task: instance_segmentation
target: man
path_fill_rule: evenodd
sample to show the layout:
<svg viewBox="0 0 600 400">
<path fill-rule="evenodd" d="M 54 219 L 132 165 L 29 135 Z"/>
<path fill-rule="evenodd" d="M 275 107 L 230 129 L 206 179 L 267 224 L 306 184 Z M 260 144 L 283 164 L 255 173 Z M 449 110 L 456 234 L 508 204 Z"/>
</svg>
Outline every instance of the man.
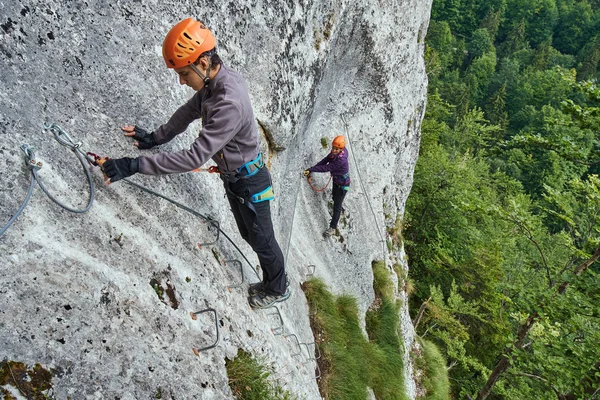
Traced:
<svg viewBox="0 0 600 400">
<path fill-rule="evenodd" d="M 259 151 L 259 139 L 257 127 L 245 81 L 241 75 L 225 66 L 215 52 L 216 40 L 208 28 L 201 22 L 188 18 L 175 25 L 168 33 L 163 44 L 163 56 L 167 66 L 178 74 L 180 83 L 188 86 L 196 91 L 195 95 L 175 112 L 166 124 L 161 125 L 155 132 L 149 133 L 138 127 L 130 126 L 122 128 L 126 136 L 136 139 L 134 145 L 141 149 L 148 149 L 168 142 L 184 131 L 192 121 L 202 118 L 202 130 L 189 149 L 171 153 L 162 153 L 134 158 L 108 159 L 102 165 L 108 184 L 138 173 L 156 175 L 188 172 L 200 167 L 211 158 L 217 164 L 232 211 L 241 235 L 251 246 L 258 256 L 263 274 L 263 281 L 249 286 L 248 301 L 252 308 L 265 308 L 289 298 L 290 294 L 287 288 L 283 254 L 274 236 L 269 202 L 273 197 L 270 174 Z"/>
<path fill-rule="evenodd" d="M 332 235 L 336 232 L 340 216 L 343 208 L 342 205 L 350 184 L 350 180 L 348 160 L 348 151 L 346 148 L 345 138 L 342 136 L 338 136 L 333 139 L 331 152 L 314 166 L 304 171 L 304 175 L 308 177 L 314 172 L 329 172 L 333 178 L 333 187 L 332 191 L 333 201 L 333 213 L 329 227 L 324 233 L 324 237 L 328 237 Z"/>
</svg>

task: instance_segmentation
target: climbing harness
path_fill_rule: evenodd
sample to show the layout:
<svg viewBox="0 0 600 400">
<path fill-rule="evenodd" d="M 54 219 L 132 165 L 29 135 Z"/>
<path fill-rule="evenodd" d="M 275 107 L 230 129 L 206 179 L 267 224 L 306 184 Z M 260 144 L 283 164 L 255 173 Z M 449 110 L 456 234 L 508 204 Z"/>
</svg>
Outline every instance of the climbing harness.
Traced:
<svg viewBox="0 0 600 400">
<path fill-rule="evenodd" d="M 274 193 L 272 187 L 273 186 L 268 186 L 266 189 L 256 194 L 252 195 L 250 199 L 252 203 L 257 203 L 274 199 Z"/>
<path fill-rule="evenodd" d="M 257 157 L 253 160 L 248 162 L 237 169 L 239 175 L 243 178 L 247 178 L 252 176 L 256 174 L 260 169 L 264 167 L 263 156 L 262 158 L 262 153 L 259 153 Z"/>
<path fill-rule="evenodd" d="M 234 183 L 242 179 L 246 179 L 253 176 L 259 172 L 264 166 L 262 153 L 259 153 L 257 157 L 253 160 L 252 160 L 238 168 L 236 173 L 225 173 L 221 172 L 221 178 L 224 183 L 224 187 L 228 195 L 238 200 L 241 204 L 246 206 L 256 214 L 256 211 L 253 203 L 258 203 L 274 199 L 274 194 L 272 186 L 271 184 L 261 192 L 250 195 L 248 199 L 233 192 L 229 186 L 230 183 Z"/>
</svg>

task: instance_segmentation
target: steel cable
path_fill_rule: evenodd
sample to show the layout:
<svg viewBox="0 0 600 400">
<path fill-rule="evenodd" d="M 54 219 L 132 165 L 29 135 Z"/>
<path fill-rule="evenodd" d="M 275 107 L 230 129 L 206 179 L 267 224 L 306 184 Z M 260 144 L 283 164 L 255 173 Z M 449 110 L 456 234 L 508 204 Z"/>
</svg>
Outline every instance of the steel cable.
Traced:
<svg viewBox="0 0 600 400">
<path fill-rule="evenodd" d="M 360 173 L 360 170 L 353 151 L 351 153 L 354 162 L 361 187 L 364 193 L 369 207 L 373 215 L 378 235 L 379 235 L 382 243 L 383 252 L 381 257 L 385 258 L 386 253 L 385 240 L 382 236 L 377 220 L 377 218 L 370 201 Z M 339 116 L 341 117 L 343 123 L 345 132 L 347 137 L 348 137 L 348 141 L 352 148 L 352 143 L 349 132 L 347 123 L 343 115 Z"/>
</svg>

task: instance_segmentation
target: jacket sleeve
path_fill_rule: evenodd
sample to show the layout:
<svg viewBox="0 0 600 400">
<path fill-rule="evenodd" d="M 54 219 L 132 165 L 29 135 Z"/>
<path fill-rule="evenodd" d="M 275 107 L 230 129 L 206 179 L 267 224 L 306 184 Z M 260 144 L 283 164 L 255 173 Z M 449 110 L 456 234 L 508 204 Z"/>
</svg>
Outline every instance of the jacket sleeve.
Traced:
<svg viewBox="0 0 600 400">
<path fill-rule="evenodd" d="M 153 133 L 155 141 L 159 144 L 163 144 L 170 141 L 179 134 L 185 131 L 191 122 L 201 117 L 201 105 L 200 94 L 198 91 L 191 99 L 175 111 L 175 112 L 171 117 L 168 122 L 162 125 Z"/>
<path fill-rule="evenodd" d="M 189 150 L 183 150 L 172 153 L 160 153 L 152 155 L 139 157 L 139 165 L 141 173 L 151 175 L 158 175 L 187 172 L 199 167 L 205 163 L 211 157 L 225 146 L 240 130 L 242 118 L 242 112 L 239 102 L 227 101 L 221 103 L 211 114 L 205 124 L 199 136 L 194 142 Z"/>
<path fill-rule="evenodd" d="M 331 162 L 330 161 L 329 154 L 325 157 L 314 166 L 308 169 L 311 172 L 329 172 L 331 169 L 331 165 L 327 163 Z"/>
</svg>

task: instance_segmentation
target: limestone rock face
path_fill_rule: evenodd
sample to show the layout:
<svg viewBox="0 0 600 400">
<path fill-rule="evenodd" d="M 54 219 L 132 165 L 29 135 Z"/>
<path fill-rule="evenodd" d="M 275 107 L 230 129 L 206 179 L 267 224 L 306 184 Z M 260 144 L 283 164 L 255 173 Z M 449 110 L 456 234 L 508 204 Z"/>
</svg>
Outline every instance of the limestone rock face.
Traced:
<svg viewBox="0 0 600 400">
<path fill-rule="evenodd" d="M 221 59 L 246 77 L 273 179 L 276 198 L 270 203 L 277 238 L 285 256 L 293 294 L 278 310 L 251 311 L 246 300 L 247 283 L 259 280 L 251 268 L 258 260 L 239 235 L 217 176 L 203 172 L 157 177 L 135 175 L 132 180 L 217 221 L 235 246 L 221 234 L 217 243 L 215 230 L 201 218 L 121 181 L 106 187 L 98 170 L 91 171 L 96 197 L 88 213 L 71 213 L 59 207 L 36 185 L 27 207 L 0 240 L 0 359 L 43 365 L 54 373 L 52 380 L 57 399 L 134 399 L 161 398 L 230 399 L 225 363 L 240 347 L 266 360 L 285 389 L 306 399 L 319 399 L 307 302 L 299 284 L 313 274 L 324 279 L 335 294 L 347 293 L 357 297 L 363 315 L 373 300 L 371 261 L 384 258 L 390 265 L 399 254 L 387 254 L 386 229 L 403 213 L 418 152 L 421 121 L 425 110 L 427 79 L 423 62 L 424 40 L 429 20 L 430 0 L 369 0 L 365 2 L 316 0 L 291 2 L 234 0 L 229 2 L 109 1 L 92 0 L 70 2 L 14 0 L 0 3 L 0 230 L 26 198 L 31 176 L 20 145 L 33 145 L 42 168 L 36 173 L 52 196 L 72 208 L 86 208 L 90 186 L 75 152 L 57 142 L 43 124 L 56 122 L 83 150 L 114 158 L 141 154 L 118 128 L 133 123 L 153 131 L 194 93 L 179 84 L 174 72 L 166 69 L 161 54 L 162 38 L 174 23 L 189 16 L 203 20 L 215 33 Z M 320 235 L 329 223 L 330 189 L 316 193 L 300 174 L 327 154 L 320 142 L 341 134 L 348 136 L 352 182 L 338 236 L 326 240 Z M 171 142 L 149 152 L 174 151 L 188 147 L 200 130 L 197 122 Z M 402 311 L 407 350 L 411 346 L 411 327 L 406 310 Z M 215 344 L 219 327 L 219 345 L 194 355 L 193 350 Z M 215 309 L 201 314 L 193 321 L 189 312 Z M 325 185 L 326 176 L 315 177 L 315 185 Z M 406 389 L 414 398 L 414 384 Z"/>
</svg>

